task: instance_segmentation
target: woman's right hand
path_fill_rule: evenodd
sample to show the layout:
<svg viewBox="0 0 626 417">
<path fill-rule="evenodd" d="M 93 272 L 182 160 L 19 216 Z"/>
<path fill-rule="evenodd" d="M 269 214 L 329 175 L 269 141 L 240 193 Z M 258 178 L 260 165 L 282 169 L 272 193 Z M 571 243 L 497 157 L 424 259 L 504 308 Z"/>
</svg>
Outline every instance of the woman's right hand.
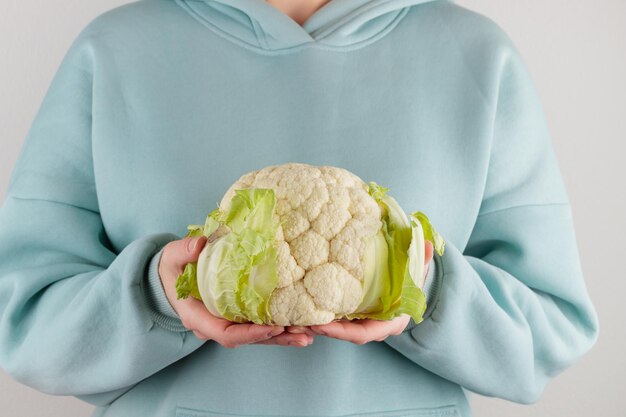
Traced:
<svg viewBox="0 0 626 417">
<path fill-rule="evenodd" d="M 180 318 L 184 326 L 193 332 L 195 336 L 202 340 L 213 340 L 227 348 L 233 348 L 247 344 L 272 344 L 286 346 L 305 347 L 313 342 L 313 336 L 306 334 L 293 334 L 285 331 L 284 326 L 259 325 L 251 323 L 235 323 L 215 316 L 210 313 L 202 302 L 192 297 L 178 300 L 175 285 L 178 275 L 182 274 L 186 264 L 197 261 L 200 253 L 207 242 L 206 237 L 188 237 L 183 239 L 170 242 L 164 248 L 159 264 L 159 274 L 169 302 Z"/>
</svg>

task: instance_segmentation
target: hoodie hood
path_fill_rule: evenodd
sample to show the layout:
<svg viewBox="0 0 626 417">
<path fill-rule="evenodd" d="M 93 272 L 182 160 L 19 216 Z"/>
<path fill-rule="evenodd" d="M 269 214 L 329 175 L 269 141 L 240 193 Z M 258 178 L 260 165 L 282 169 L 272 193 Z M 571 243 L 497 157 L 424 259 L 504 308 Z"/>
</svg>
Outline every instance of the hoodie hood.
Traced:
<svg viewBox="0 0 626 417">
<path fill-rule="evenodd" d="M 218 34 L 244 46 L 267 51 L 286 51 L 305 46 L 316 46 L 330 48 L 343 48 L 374 41 L 395 27 L 408 11 L 410 6 L 442 0 L 331 0 L 315 12 L 302 26 L 290 17 L 264 0 L 174 0 L 195 18 Z"/>
</svg>

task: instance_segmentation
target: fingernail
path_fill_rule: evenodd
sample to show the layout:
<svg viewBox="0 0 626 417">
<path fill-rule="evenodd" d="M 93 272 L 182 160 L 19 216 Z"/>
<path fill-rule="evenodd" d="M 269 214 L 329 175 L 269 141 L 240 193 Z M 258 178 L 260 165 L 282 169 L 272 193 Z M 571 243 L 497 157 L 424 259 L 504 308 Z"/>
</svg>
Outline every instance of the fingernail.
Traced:
<svg viewBox="0 0 626 417">
<path fill-rule="evenodd" d="M 187 248 L 190 253 L 195 251 L 198 244 L 199 239 L 197 238 L 190 238 L 188 242 L 187 243 Z"/>
<path fill-rule="evenodd" d="M 289 332 L 293 334 L 301 334 L 305 332 L 305 330 L 301 328 L 297 327 L 295 328 L 293 328 L 289 329 Z"/>
<path fill-rule="evenodd" d="M 206 237 L 207 236 L 201 236 L 197 238 L 194 246 L 194 250 L 201 249 L 201 247 L 204 247 L 208 240 Z"/>
<path fill-rule="evenodd" d="M 277 328 L 279 329 L 274 329 L 269 332 L 268 334 L 271 336 L 276 336 L 282 333 L 283 333 L 284 329 L 283 329 Z"/>
</svg>

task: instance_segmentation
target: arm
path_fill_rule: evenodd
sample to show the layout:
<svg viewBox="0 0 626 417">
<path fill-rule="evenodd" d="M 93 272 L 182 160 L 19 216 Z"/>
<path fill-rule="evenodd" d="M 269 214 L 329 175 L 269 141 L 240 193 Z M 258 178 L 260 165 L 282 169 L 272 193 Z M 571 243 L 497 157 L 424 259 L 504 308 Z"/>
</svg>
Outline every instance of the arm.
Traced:
<svg viewBox="0 0 626 417">
<path fill-rule="evenodd" d="M 0 366 L 20 382 L 47 393 L 73 395 L 97 405 L 108 404 L 139 382 L 192 352 L 208 340 L 229 348 L 251 343 L 305 346 L 312 340 L 309 336 L 286 334 L 282 326 L 264 326 L 247 323 L 236 324 L 211 316 L 202 303 L 194 299 L 178 300 L 173 285 L 186 263 L 196 261 L 202 246 L 168 233 L 162 233 L 139 237 L 117 252 L 110 243 L 100 214 L 94 176 L 91 147 L 92 101 L 94 47 L 86 29 L 72 45 L 56 75 L 30 130 L 10 183 L 7 197 L 0 211 Z"/>
<path fill-rule="evenodd" d="M 578 256 L 571 212 L 538 97 L 528 72 L 516 51 L 508 50 L 500 64 L 489 172 L 480 212 L 467 245 L 457 248 L 454 242 L 447 241 L 444 256 L 435 255 L 437 293 L 431 316 L 418 325 L 412 324 L 400 335 L 386 339 L 386 343 L 420 366 L 478 393 L 524 403 L 535 402 L 550 379 L 573 363 L 594 344 L 598 330 L 597 317 L 586 291 Z"/>
<path fill-rule="evenodd" d="M 202 345 L 203 341 L 192 336 L 176 317 L 169 317 L 151 307 L 145 292 L 150 261 L 159 250 L 177 237 L 170 234 L 156 234 L 139 238 L 118 252 L 111 247 L 99 211 L 94 181 L 90 139 L 93 62 L 92 48 L 86 32 L 70 48 L 54 78 L 29 132 L 12 177 L 7 195 L 0 212 L 0 366 L 20 382 L 47 393 L 79 396 L 98 404 L 107 403 L 134 384 L 183 357 Z"/>
</svg>

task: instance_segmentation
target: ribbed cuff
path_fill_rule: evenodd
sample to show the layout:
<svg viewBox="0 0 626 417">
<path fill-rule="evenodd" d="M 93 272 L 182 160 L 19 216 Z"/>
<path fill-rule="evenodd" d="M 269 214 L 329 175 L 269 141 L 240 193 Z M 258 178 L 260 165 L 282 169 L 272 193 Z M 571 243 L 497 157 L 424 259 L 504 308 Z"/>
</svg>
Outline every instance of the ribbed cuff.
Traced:
<svg viewBox="0 0 626 417">
<path fill-rule="evenodd" d="M 164 328 L 171 331 L 180 332 L 189 331 L 183 325 L 178 315 L 169 302 L 165 293 L 158 270 L 159 264 L 163 250 L 163 248 L 152 257 L 148 267 L 146 276 L 144 280 L 145 286 L 145 293 L 148 305 L 150 309 L 151 316 L 155 323 Z"/>
<path fill-rule="evenodd" d="M 421 290 L 425 293 L 427 306 L 423 318 L 425 320 L 430 316 L 435 306 L 439 291 L 441 280 L 440 274 L 438 272 L 439 268 L 437 265 L 440 261 L 437 254 L 433 254 L 433 258 L 429 264 L 428 270 L 425 281 L 424 286 Z M 405 332 L 412 330 L 417 324 L 412 317 L 404 331 Z"/>
</svg>

